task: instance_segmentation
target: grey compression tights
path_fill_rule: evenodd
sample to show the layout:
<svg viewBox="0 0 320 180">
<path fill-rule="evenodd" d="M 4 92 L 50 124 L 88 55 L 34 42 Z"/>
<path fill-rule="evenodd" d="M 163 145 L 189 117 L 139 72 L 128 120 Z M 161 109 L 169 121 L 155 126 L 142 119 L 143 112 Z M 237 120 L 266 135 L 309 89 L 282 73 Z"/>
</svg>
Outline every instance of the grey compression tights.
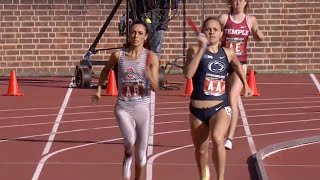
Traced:
<svg viewBox="0 0 320 180">
<path fill-rule="evenodd" d="M 146 164 L 148 142 L 150 127 L 150 104 L 140 104 L 136 103 L 129 106 L 127 104 L 126 106 L 117 104 L 115 108 L 116 119 L 117 119 L 120 130 L 124 138 L 124 144 L 126 152 L 130 151 L 135 144 L 135 152 L 136 164 L 142 166 Z"/>
</svg>

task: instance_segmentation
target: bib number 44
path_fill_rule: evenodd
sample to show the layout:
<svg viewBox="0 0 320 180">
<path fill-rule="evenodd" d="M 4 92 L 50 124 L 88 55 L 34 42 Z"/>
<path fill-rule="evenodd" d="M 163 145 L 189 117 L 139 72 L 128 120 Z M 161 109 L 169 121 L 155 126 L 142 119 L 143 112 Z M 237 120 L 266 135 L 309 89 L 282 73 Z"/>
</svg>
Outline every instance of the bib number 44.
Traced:
<svg viewBox="0 0 320 180">
<path fill-rule="evenodd" d="M 225 93 L 225 81 L 223 80 L 216 79 L 210 78 L 206 78 L 205 80 L 203 89 L 205 94 L 208 95 L 219 96 Z"/>
</svg>

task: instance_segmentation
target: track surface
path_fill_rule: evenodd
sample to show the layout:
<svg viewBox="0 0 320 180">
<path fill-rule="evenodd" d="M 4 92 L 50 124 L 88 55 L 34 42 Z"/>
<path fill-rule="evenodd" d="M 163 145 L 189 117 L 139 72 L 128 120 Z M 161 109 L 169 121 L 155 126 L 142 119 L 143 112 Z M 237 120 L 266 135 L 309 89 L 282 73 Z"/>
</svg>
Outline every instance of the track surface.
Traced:
<svg viewBox="0 0 320 180">
<path fill-rule="evenodd" d="M 71 78 L 53 78 L 18 78 L 20 91 L 26 95 L 19 97 L 13 97 L 1 96 L 0 113 L 0 170 L 0 179 L 66 180 L 75 179 L 80 180 L 121 179 L 121 164 L 123 155 L 122 138 L 113 115 L 113 106 L 116 98 L 104 96 L 101 102 L 97 105 L 91 104 L 90 97 L 96 91 L 92 89 L 83 89 L 69 88 Z M 241 179 L 258 179 L 252 155 L 261 149 L 273 144 L 290 140 L 312 136 L 320 135 L 320 99 L 316 84 L 309 74 L 303 75 L 256 75 L 257 87 L 261 96 L 247 98 L 241 97 L 243 110 L 239 119 L 234 142 L 234 149 L 227 154 L 226 180 Z M 193 154 L 194 149 L 191 140 L 188 123 L 188 106 L 189 98 L 180 96 L 185 90 L 185 79 L 181 76 L 165 76 L 171 88 L 180 88 L 180 90 L 169 90 L 161 91 L 156 97 L 156 105 L 153 139 L 153 152 L 148 159 L 148 180 L 178 179 L 191 180 L 198 179 L 196 166 Z M 317 179 L 320 175 L 320 162 L 317 154 L 320 149 L 320 142 L 310 145 L 284 150 L 266 157 L 264 161 L 269 178 L 273 180 L 281 179 L 296 180 L 303 178 L 308 180 Z M 3 77 L 0 81 L 0 94 L 6 93 L 8 80 Z M 215 174 L 212 161 L 210 161 L 211 175 Z M 320 79 L 316 74 L 315 79 Z"/>
</svg>

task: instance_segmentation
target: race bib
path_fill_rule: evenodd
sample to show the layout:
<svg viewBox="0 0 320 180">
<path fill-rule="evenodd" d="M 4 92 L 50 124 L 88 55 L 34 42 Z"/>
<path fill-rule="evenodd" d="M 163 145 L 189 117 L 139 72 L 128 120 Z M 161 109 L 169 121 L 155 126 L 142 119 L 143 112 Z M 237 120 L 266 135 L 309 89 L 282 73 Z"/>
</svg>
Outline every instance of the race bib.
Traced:
<svg viewBox="0 0 320 180">
<path fill-rule="evenodd" d="M 245 50 L 245 44 L 242 42 L 226 42 L 226 47 L 229 48 L 233 49 L 236 54 L 236 55 L 240 55 L 244 54 Z"/>
<path fill-rule="evenodd" d="M 125 97 L 127 99 L 141 99 L 143 96 L 144 92 L 144 88 L 143 84 L 133 83 L 123 83 L 122 88 L 122 93 L 121 93 L 123 97 Z"/>
<path fill-rule="evenodd" d="M 225 82 L 224 80 L 210 77 L 206 77 L 205 80 L 203 90 L 206 95 L 216 96 L 220 96 L 225 93 Z"/>
</svg>

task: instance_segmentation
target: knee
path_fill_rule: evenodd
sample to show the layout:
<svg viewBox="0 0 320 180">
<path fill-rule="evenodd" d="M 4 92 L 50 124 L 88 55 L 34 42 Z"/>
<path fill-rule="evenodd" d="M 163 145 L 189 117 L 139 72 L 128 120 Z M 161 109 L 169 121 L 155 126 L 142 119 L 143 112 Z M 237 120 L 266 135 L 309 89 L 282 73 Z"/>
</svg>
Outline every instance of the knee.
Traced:
<svg viewBox="0 0 320 180">
<path fill-rule="evenodd" d="M 145 151 L 143 152 L 139 152 L 137 155 L 136 160 L 137 158 L 136 164 L 140 167 L 144 166 L 147 162 L 147 156 Z"/>
<path fill-rule="evenodd" d="M 238 98 L 230 98 L 229 100 L 231 108 L 233 109 L 231 110 L 238 109 Z"/>
<path fill-rule="evenodd" d="M 125 140 L 124 142 L 124 146 L 126 154 L 131 155 L 133 151 L 134 143 L 134 142 L 129 140 Z"/>
<path fill-rule="evenodd" d="M 213 145 L 217 146 L 224 145 L 224 141 L 225 137 L 221 135 L 215 134 L 213 134 L 212 137 L 212 141 Z"/>
<path fill-rule="evenodd" d="M 195 150 L 196 153 L 202 155 L 206 155 L 208 152 L 208 146 L 204 146 L 200 147 L 196 147 Z"/>
</svg>

